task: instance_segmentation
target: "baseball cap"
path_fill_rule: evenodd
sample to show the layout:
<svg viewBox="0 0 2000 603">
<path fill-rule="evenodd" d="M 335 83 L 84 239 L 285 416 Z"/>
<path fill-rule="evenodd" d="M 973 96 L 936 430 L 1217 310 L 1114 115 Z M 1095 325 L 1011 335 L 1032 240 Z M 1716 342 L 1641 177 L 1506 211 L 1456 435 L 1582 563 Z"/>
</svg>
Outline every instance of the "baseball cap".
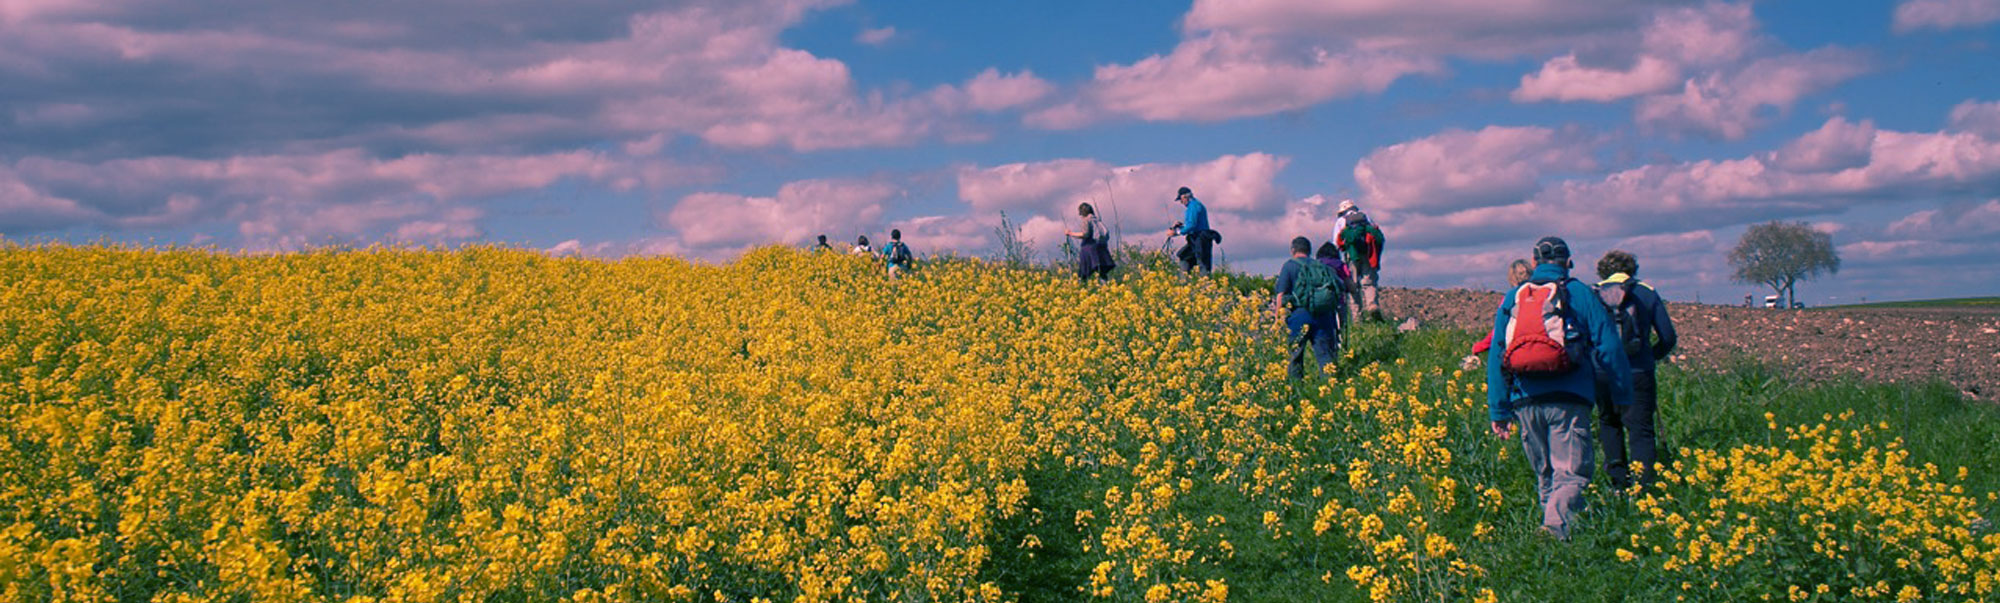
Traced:
<svg viewBox="0 0 2000 603">
<path fill-rule="evenodd" d="M 1564 260 L 1570 259 L 1570 251 L 1565 241 L 1559 237 L 1549 236 L 1541 239 L 1536 243 L 1533 253 L 1536 260 L 1542 262 Z"/>
</svg>

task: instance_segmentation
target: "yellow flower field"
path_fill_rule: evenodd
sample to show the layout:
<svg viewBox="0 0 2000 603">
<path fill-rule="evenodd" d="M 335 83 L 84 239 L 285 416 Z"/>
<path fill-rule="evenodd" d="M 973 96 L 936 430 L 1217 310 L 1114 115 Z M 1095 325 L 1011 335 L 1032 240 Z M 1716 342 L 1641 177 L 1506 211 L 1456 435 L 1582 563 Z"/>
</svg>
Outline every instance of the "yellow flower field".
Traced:
<svg viewBox="0 0 2000 603">
<path fill-rule="evenodd" d="M 0 601 L 990 601 L 1043 598 L 1163 601 L 1249 599 L 1498 600 L 1510 589 L 1495 573 L 1518 560 L 1534 495 L 1515 443 L 1484 437 L 1482 379 L 1418 357 L 1369 358 L 1386 343 L 1358 335 L 1341 374 L 1296 385 L 1283 379 L 1282 339 L 1266 307 L 1206 280 L 1149 272 L 1087 289 L 1062 276 L 965 260 L 926 263 L 913 278 L 888 282 L 875 264 L 845 256 L 762 248 L 725 267 L 666 259 L 586 260 L 490 247 L 443 251 L 376 249 L 259 256 L 94 246 L 0 247 L 0 406 Z M 1910 463 L 1878 429 L 1842 429 L 1770 425 L 1778 444 L 1689 453 L 1662 496 L 1635 500 L 1620 552 L 1602 551 L 1606 567 L 1640 568 L 1655 585 L 1700 587 L 1777 549 L 1904 564 L 1875 583 L 1848 581 L 1839 570 L 1809 572 L 1814 582 L 1771 583 L 1774 598 L 1992 600 L 2000 538 L 1983 525 L 1994 494 L 1956 490 L 1954 477 Z M 1462 335 L 1422 334 L 1442 350 Z M 1831 443 L 1784 447 L 1788 434 Z"/>
</svg>

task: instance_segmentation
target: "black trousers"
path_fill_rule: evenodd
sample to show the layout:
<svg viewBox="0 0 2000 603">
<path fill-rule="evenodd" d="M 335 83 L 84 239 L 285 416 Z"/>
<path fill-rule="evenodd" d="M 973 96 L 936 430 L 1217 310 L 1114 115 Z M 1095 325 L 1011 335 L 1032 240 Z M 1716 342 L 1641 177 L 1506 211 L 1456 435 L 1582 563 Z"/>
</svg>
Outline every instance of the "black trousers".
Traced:
<svg viewBox="0 0 2000 603">
<path fill-rule="evenodd" d="M 1212 272 L 1212 251 L 1214 240 L 1206 231 L 1198 233 L 1190 233 L 1187 237 L 1187 243 L 1177 255 L 1181 261 L 1184 271 L 1190 271 L 1198 264 L 1205 274 Z"/>
<path fill-rule="evenodd" d="M 1640 484 L 1651 485 L 1657 477 L 1658 450 L 1656 427 L 1657 405 L 1657 388 L 1655 371 L 1636 370 L 1631 373 L 1633 388 L 1633 404 L 1621 408 L 1613 404 L 1607 384 L 1598 385 L 1597 408 L 1599 420 L 1598 438 L 1604 457 L 1604 468 L 1613 486 L 1622 489 L 1632 485 L 1633 476 L 1628 466 L 1628 461 L 1641 464 L 1644 468 L 1637 476 Z"/>
</svg>

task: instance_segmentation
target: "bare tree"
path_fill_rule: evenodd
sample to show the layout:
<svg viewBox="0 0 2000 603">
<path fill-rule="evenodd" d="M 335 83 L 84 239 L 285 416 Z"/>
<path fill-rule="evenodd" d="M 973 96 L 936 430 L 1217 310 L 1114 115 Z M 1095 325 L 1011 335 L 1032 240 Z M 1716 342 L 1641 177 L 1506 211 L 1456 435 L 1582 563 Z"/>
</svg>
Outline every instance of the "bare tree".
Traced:
<svg viewBox="0 0 2000 603">
<path fill-rule="evenodd" d="M 1773 221 L 1752 226 L 1743 236 L 1736 247 L 1729 252 L 1728 259 L 1734 270 L 1733 279 L 1741 283 L 1766 285 L 1785 298 L 1785 308 L 1796 304 L 1795 286 L 1798 281 L 1811 279 L 1823 274 L 1838 273 L 1840 261 L 1829 234 L 1814 229 L 1806 223 Z"/>
</svg>

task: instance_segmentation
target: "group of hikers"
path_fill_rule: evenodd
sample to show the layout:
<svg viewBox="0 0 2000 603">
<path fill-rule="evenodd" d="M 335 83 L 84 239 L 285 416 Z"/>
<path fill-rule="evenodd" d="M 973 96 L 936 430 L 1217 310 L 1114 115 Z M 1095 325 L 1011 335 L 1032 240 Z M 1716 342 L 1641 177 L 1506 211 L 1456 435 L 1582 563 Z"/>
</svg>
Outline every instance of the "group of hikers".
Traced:
<svg viewBox="0 0 2000 603">
<path fill-rule="evenodd" d="M 914 261 L 914 256 L 907 244 L 903 242 L 900 229 L 891 229 L 890 234 L 890 241 L 879 254 L 872 248 L 867 235 L 860 235 L 848 253 L 852 255 L 865 256 L 873 258 L 879 257 L 884 263 L 887 276 L 892 279 L 899 279 L 908 272 Z M 828 241 L 826 235 L 818 235 L 813 250 L 819 252 L 830 252 L 834 250 Z"/>
<path fill-rule="evenodd" d="M 1603 464 L 1614 492 L 1653 485 L 1658 473 L 1656 364 L 1672 352 L 1678 339 L 1664 301 L 1651 286 L 1637 279 L 1638 261 L 1632 253 L 1615 249 L 1604 254 L 1595 267 L 1600 281 L 1593 287 L 1571 277 L 1571 252 L 1565 240 L 1551 236 L 1537 241 L 1530 261 L 1518 261 L 1508 270 L 1514 287 L 1495 312 L 1493 331 L 1474 351 L 1485 353 L 1490 430 L 1504 440 L 1518 432 L 1538 487 L 1538 502 L 1543 510 L 1542 529 L 1555 539 L 1568 540 L 1576 515 L 1584 509 L 1583 491 L 1592 478 L 1595 462 L 1594 442 L 1603 446 Z M 1592 432 L 1592 410 L 1596 416 L 1596 442 Z"/>
<path fill-rule="evenodd" d="M 1518 260 L 1509 266 L 1510 290 L 1495 312 L 1492 329 L 1465 361 L 1467 369 L 1486 364 L 1489 430 L 1504 440 L 1518 433 L 1536 482 L 1544 533 L 1567 542 L 1596 464 L 1595 446 L 1602 445 L 1604 470 L 1615 492 L 1653 485 L 1658 470 L 1656 365 L 1676 347 L 1677 335 L 1661 296 L 1637 277 L 1637 257 L 1623 250 L 1610 250 L 1597 262 L 1598 284 L 1589 286 L 1569 275 L 1573 266 L 1569 247 L 1562 238 L 1547 237 L 1536 242 L 1531 260 Z M 1324 245 L 1315 250 L 1307 237 L 1295 237 L 1277 280 L 1273 305 L 1279 308 L 1290 336 L 1289 376 L 1303 377 L 1303 358 L 1309 349 L 1323 369 L 1338 356 L 1343 325 L 1342 287 L 1361 283 L 1371 311 L 1378 312 L 1372 290 L 1379 263 L 1341 263 L 1338 246 Z M 1351 221 L 1367 219 L 1344 202 L 1338 238 L 1346 244 Z"/>
<path fill-rule="evenodd" d="M 1486 364 L 1489 427 L 1494 436 L 1509 440 L 1518 433 L 1537 484 L 1544 533 L 1567 541 L 1596 466 L 1596 447 L 1602 445 L 1604 471 L 1616 492 L 1653 484 L 1658 471 L 1656 364 L 1673 351 L 1678 339 L 1662 298 L 1650 285 L 1637 279 L 1637 257 L 1623 250 L 1610 250 L 1597 262 L 1598 283 L 1590 285 L 1571 277 L 1571 252 L 1563 238 L 1546 237 L 1535 243 L 1531 259 L 1516 260 L 1507 268 L 1510 289 L 1495 312 L 1491 330 L 1464 361 L 1467 370 Z M 1316 247 L 1303 235 L 1290 241 L 1290 257 L 1278 272 L 1271 305 L 1288 330 L 1290 377 L 1303 378 L 1305 354 L 1312 353 L 1321 372 L 1340 355 L 1343 333 L 1354 319 L 1384 320 L 1377 292 L 1385 234 L 1351 199 L 1339 204 L 1331 240 Z M 1175 200 L 1186 209 L 1167 234 L 1184 239 L 1175 257 L 1183 272 L 1213 271 L 1213 248 L 1222 238 L 1210 225 L 1207 209 L 1188 187 L 1179 187 Z M 1079 241 L 1076 273 L 1082 282 L 1108 280 L 1115 263 L 1103 221 L 1089 202 L 1078 206 L 1082 229 L 1064 234 Z M 890 231 L 891 241 L 878 255 L 862 235 L 849 253 L 881 258 L 891 279 L 908 271 L 913 258 L 898 229 Z M 822 234 L 816 248 L 833 251 Z"/>
</svg>

